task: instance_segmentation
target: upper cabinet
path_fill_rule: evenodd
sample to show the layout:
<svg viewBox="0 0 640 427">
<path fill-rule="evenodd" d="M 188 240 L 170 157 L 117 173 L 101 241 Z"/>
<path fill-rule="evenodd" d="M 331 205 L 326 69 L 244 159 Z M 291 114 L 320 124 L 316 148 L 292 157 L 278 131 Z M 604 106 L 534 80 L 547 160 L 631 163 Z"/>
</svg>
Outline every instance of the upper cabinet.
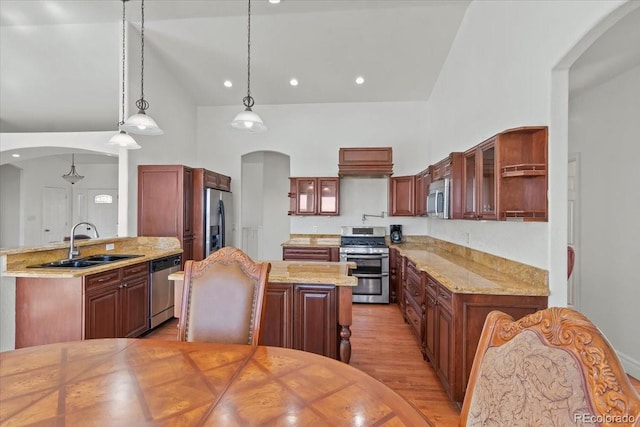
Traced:
<svg viewBox="0 0 640 427">
<path fill-rule="evenodd" d="M 349 147 L 349 148 L 339 148 L 339 160 L 338 164 L 340 176 L 383 177 L 393 175 L 392 147 Z"/>
<path fill-rule="evenodd" d="M 464 161 L 462 182 L 463 216 L 470 219 L 487 219 L 533 221 L 546 221 L 548 217 L 547 190 L 548 186 L 547 167 L 547 127 L 522 127 L 505 131 L 487 140 L 464 153 Z"/>
<path fill-rule="evenodd" d="M 389 216 L 416 216 L 415 204 L 416 175 L 409 175 L 411 176 L 391 177 L 389 179 Z"/>
<path fill-rule="evenodd" d="M 424 216 L 427 214 L 426 207 L 428 188 L 431 181 L 431 173 L 432 167 L 430 167 L 418 173 L 415 177 L 415 216 Z"/>
<path fill-rule="evenodd" d="M 290 204 L 289 215 L 339 215 L 339 178 L 335 177 L 290 177 L 290 191 L 288 195 L 290 199 Z"/>
</svg>

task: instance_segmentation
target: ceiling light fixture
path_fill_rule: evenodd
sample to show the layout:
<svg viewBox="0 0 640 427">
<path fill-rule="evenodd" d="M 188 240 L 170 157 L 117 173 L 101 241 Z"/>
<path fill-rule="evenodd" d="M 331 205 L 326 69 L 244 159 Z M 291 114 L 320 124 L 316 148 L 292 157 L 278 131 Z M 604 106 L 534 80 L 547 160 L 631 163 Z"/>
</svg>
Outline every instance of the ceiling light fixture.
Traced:
<svg viewBox="0 0 640 427">
<path fill-rule="evenodd" d="M 255 103 L 250 91 L 250 51 L 251 9 L 251 0 L 248 0 L 248 35 L 247 50 L 248 54 L 247 63 L 247 96 L 243 98 L 243 105 L 245 106 L 245 110 L 238 114 L 230 124 L 233 128 L 252 133 L 263 132 L 267 130 L 267 128 L 260 117 L 251 109 Z"/>
<path fill-rule="evenodd" d="M 291 84 L 289 85 L 296 87 L 294 86 L 298 86 L 299 83 L 297 79 L 296 78 L 292 78 L 289 83 Z"/>
<path fill-rule="evenodd" d="M 127 0 L 122 0 L 122 61 L 121 65 L 122 69 L 122 74 L 121 109 L 120 120 L 118 123 L 119 132 L 110 138 L 107 145 L 113 145 L 123 147 L 129 149 L 140 149 L 141 147 L 135 140 L 122 129 L 124 123 L 125 113 L 125 65 L 126 43 L 126 13 L 125 4 Z"/>
<path fill-rule="evenodd" d="M 281 0 L 269 0 L 269 3 L 274 4 L 279 4 Z"/>
<path fill-rule="evenodd" d="M 355 82 L 356 84 L 361 85 L 363 84 L 365 80 L 364 79 L 362 76 L 358 76 L 357 78 L 356 76 Z"/>
<path fill-rule="evenodd" d="M 225 87 L 230 88 L 234 85 L 233 84 L 230 80 L 225 80 L 223 84 L 224 84 Z"/>
<path fill-rule="evenodd" d="M 146 114 L 149 104 L 144 98 L 144 0 L 142 0 L 141 3 L 141 97 L 137 100 L 135 105 L 138 109 L 138 113 L 131 116 L 127 120 L 121 127 L 124 130 L 132 133 L 146 135 L 162 135 L 164 132 L 151 117 Z"/>
<path fill-rule="evenodd" d="M 84 178 L 84 176 L 78 174 L 75 167 L 74 158 L 74 154 L 72 154 L 72 163 L 70 171 L 66 174 L 61 177 L 71 184 L 74 184 Z"/>
</svg>

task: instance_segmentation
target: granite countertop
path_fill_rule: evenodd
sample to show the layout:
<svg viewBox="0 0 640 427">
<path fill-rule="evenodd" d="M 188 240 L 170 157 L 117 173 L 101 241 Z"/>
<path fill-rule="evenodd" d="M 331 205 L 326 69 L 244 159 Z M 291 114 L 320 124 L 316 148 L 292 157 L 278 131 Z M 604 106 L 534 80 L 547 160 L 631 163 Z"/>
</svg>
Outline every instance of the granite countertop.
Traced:
<svg viewBox="0 0 640 427">
<path fill-rule="evenodd" d="M 326 284 L 338 286 L 351 286 L 353 287 L 357 285 L 357 278 L 352 276 L 348 276 L 348 269 L 355 267 L 355 263 L 333 262 L 299 261 L 277 261 L 268 260 L 271 264 L 271 268 L 268 281 L 271 283 L 289 283 L 312 284 Z M 172 273 L 169 277 L 170 280 L 184 280 L 184 271 Z"/>
<path fill-rule="evenodd" d="M 142 256 L 95 266 L 87 268 L 28 268 L 27 266 L 50 262 L 67 258 L 68 244 L 51 244 L 38 247 L 23 248 L 3 251 L 3 255 L 7 255 L 7 269 L 2 272 L 2 276 L 15 277 L 40 278 L 69 278 L 80 277 L 153 260 L 182 253 L 179 241 L 175 238 L 155 237 L 124 237 L 119 238 L 77 241 L 80 251 L 79 258 L 100 254 L 107 254 L 112 255 L 119 254 L 138 255 Z M 106 245 L 113 245 L 113 249 L 106 251 Z"/>
<path fill-rule="evenodd" d="M 549 292 L 544 270 L 485 254 L 489 261 L 498 264 L 498 268 L 493 268 L 487 265 L 428 244 L 393 244 L 389 247 L 397 249 L 401 255 L 406 257 L 414 263 L 419 270 L 427 273 L 452 292 L 456 293 L 477 294 L 540 296 L 548 296 Z"/>
</svg>

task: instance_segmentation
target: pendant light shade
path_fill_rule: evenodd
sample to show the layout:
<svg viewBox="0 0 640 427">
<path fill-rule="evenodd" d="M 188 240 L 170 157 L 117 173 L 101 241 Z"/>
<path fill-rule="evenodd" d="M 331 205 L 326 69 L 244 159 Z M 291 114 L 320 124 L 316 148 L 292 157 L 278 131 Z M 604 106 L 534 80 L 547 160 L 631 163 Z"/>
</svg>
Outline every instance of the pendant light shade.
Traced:
<svg viewBox="0 0 640 427">
<path fill-rule="evenodd" d="M 248 107 L 246 109 L 238 114 L 231 123 L 231 126 L 236 129 L 245 131 L 253 133 L 256 132 L 263 132 L 267 130 L 267 128 L 260 117 Z"/>
<path fill-rule="evenodd" d="M 263 132 L 267 130 L 267 127 L 257 113 L 252 111 L 255 101 L 251 95 L 250 86 L 250 67 L 251 27 L 251 0 L 248 0 L 248 23 L 247 27 L 248 31 L 247 54 L 247 96 L 243 98 L 243 105 L 245 106 L 245 110 L 239 113 L 230 124 L 235 129 L 251 133 Z"/>
<path fill-rule="evenodd" d="M 121 130 L 116 134 L 109 140 L 108 145 L 120 146 L 129 149 L 140 149 L 141 147 L 134 139 L 123 130 Z"/>
<path fill-rule="evenodd" d="M 140 149 L 141 147 L 135 140 L 122 129 L 124 123 L 125 111 L 125 66 L 126 44 L 126 10 L 125 5 L 128 0 L 122 0 L 122 58 L 121 69 L 122 73 L 121 78 L 122 83 L 121 100 L 121 109 L 120 120 L 118 124 L 119 132 L 112 136 L 107 144 L 123 147 L 129 149 Z"/>
<path fill-rule="evenodd" d="M 157 124 L 154 119 L 147 115 L 144 110 L 139 110 L 138 113 L 131 116 L 127 120 L 120 128 L 131 133 L 146 135 L 162 135 L 164 132 Z"/>
<path fill-rule="evenodd" d="M 151 117 L 146 114 L 149 104 L 144 98 L 144 0 L 141 0 L 141 97 L 136 102 L 136 106 L 138 109 L 138 113 L 131 116 L 120 127 L 120 129 L 134 134 L 151 135 L 162 135 L 164 132 Z"/>
<path fill-rule="evenodd" d="M 72 163 L 70 171 L 66 174 L 61 177 L 71 184 L 74 184 L 84 178 L 84 176 L 78 174 L 75 167 L 74 158 L 74 154 L 72 154 Z"/>
</svg>

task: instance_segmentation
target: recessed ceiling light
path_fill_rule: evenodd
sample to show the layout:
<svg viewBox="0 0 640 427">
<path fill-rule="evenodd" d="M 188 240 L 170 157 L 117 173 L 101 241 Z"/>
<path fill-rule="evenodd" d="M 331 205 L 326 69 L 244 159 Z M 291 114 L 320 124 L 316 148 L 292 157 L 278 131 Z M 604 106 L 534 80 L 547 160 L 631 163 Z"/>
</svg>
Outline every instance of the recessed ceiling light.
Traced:
<svg viewBox="0 0 640 427">
<path fill-rule="evenodd" d="M 289 83 L 290 83 L 291 86 L 298 86 L 299 83 L 297 79 L 296 78 L 292 78 Z"/>
<path fill-rule="evenodd" d="M 280 2 L 280 0 L 269 0 L 269 3 L 274 4 L 279 4 Z"/>
<path fill-rule="evenodd" d="M 358 76 L 357 78 L 356 76 L 355 82 L 356 84 L 361 85 L 363 84 L 365 80 L 364 79 L 362 76 Z"/>
<path fill-rule="evenodd" d="M 21 157 L 21 155 L 17 153 L 15 153 L 11 155 L 13 156 L 11 157 L 17 158 Z"/>
<path fill-rule="evenodd" d="M 225 80 L 223 84 L 224 84 L 225 87 L 229 88 L 233 86 L 233 83 L 229 80 Z"/>
</svg>

